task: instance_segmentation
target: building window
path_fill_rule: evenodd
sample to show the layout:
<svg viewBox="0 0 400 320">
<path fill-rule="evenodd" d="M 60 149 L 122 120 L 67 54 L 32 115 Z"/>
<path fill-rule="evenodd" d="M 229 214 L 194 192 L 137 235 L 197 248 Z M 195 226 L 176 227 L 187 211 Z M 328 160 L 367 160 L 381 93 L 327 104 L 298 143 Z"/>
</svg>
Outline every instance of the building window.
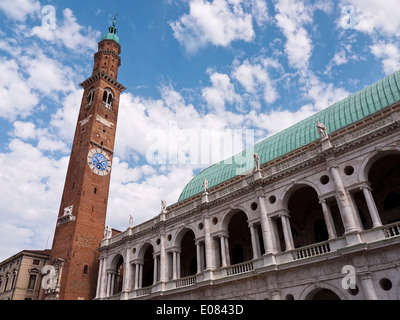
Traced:
<svg viewBox="0 0 400 320">
<path fill-rule="evenodd" d="M 111 110 L 112 110 L 113 95 L 111 90 L 107 88 L 107 90 L 106 88 L 103 95 L 103 99 L 102 102 L 103 106 Z"/>
<path fill-rule="evenodd" d="M 90 92 L 89 91 L 88 100 L 88 106 L 91 106 L 93 102 L 94 96 L 94 91 L 92 88 Z"/>
<path fill-rule="evenodd" d="M 37 276 L 32 274 L 31 276 L 30 274 L 28 285 L 28 289 L 30 290 L 34 290 L 36 282 Z"/>
<path fill-rule="evenodd" d="M 86 275 L 88 274 L 88 265 L 85 265 L 84 267 L 83 274 Z"/>
<path fill-rule="evenodd" d="M 12 290 L 15 286 L 16 279 L 17 277 L 17 273 L 15 272 L 14 271 L 12 281 L 11 288 Z"/>
<path fill-rule="evenodd" d="M 40 265 L 40 260 L 36 259 L 33 260 L 33 265 Z"/>
</svg>

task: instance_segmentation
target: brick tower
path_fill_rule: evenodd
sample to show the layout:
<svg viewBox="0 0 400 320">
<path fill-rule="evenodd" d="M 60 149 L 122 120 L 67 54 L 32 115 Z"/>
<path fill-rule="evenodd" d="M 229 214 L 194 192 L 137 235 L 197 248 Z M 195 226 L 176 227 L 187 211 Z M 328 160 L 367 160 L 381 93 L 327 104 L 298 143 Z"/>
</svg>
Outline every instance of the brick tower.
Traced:
<svg viewBox="0 0 400 320">
<path fill-rule="evenodd" d="M 98 51 L 94 56 L 94 67 L 92 76 L 81 84 L 84 91 L 79 114 L 62 198 L 53 242 L 50 263 L 54 272 L 54 283 L 45 290 L 45 299 L 74 300 L 89 300 L 95 298 L 98 272 L 98 249 L 104 234 L 107 207 L 110 181 L 110 173 L 113 155 L 118 115 L 120 95 L 126 88 L 117 82 L 118 69 L 121 64 L 120 54 L 121 48 L 114 18 L 113 25 L 109 27 L 108 32 L 98 44 Z"/>
</svg>

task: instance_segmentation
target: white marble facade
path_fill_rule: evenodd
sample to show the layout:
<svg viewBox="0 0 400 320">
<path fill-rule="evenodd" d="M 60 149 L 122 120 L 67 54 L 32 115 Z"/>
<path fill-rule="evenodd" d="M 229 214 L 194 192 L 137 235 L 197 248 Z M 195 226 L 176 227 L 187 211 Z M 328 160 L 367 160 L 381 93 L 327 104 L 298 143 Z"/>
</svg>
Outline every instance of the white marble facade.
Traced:
<svg viewBox="0 0 400 320">
<path fill-rule="evenodd" d="M 366 118 L 343 130 L 290 154 L 286 157 L 230 181 L 222 187 L 209 190 L 206 196 L 199 195 L 166 208 L 155 218 L 103 241 L 100 249 L 100 265 L 96 299 L 269 299 L 273 300 L 340 299 L 344 300 L 361 299 L 373 300 L 378 299 L 399 300 L 400 294 L 400 105 L 396 104 L 377 115 Z M 355 270 L 354 276 L 343 271 L 347 265 Z"/>
</svg>

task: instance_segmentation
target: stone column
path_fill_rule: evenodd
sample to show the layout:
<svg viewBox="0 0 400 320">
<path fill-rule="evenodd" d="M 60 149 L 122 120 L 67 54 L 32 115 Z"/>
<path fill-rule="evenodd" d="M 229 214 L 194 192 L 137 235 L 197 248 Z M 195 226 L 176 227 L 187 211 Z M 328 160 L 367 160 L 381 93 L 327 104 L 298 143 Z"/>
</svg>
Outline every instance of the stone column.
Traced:
<svg viewBox="0 0 400 320">
<path fill-rule="evenodd" d="M 156 285 L 158 281 L 158 255 L 154 254 L 153 255 L 154 262 L 153 275 L 153 284 Z"/>
<path fill-rule="evenodd" d="M 109 297 L 110 296 L 111 288 L 111 273 L 109 272 L 107 272 L 107 278 L 106 293 L 106 297 Z"/>
<path fill-rule="evenodd" d="M 226 235 L 224 238 L 225 242 L 225 248 L 226 256 L 226 260 L 227 266 L 230 266 L 231 264 L 230 258 L 229 243 L 229 239 L 227 238 L 230 238 Z"/>
<path fill-rule="evenodd" d="M 265 202 L 265 197 L 263 193 L 259 192 L 258 195 L 258 201 L 260 206 L 261 218 L 261 224 L 263 236 L 264 246 L 265 250 L 265 254 L 272 254 L 277 252 L 274 248 L 274 240 L 273 227 L 272 229 L 270 218 L 268 217 L 267 210 Z"/>
<path fill-rule="evenodd" d="M 196 241 L 195 243 L 196 247 L 196 251 L 197 265 L 197 274 L 201 273 L 202 272 L 202 268 L 201 253 L 201 243 L 200 241 Z"/>
<path fill-rule="evenodd" d="M 177 253 L 177 276 L 179 280 L 181 277 L 181 251 L 178 250 Z"/>
<path fill-rule="evenodd" d="M 342 218 L 345 229 L 346 234 L 350 233 L 359 232 L 361 231 L 361 229 L 357 222 L 356 213 L 347 193 L 345 189 L 340 175 L 339 170 L 336 164 L 332 164 L 329 168 L 334 181 L 336 192 L 336 197 Z"/>
<path fill-rule="evenodd" d="M 102 293 L 103 289 L 104 268 L 105 268 L 105 259 L 101 257 L 100 261 L 98 277 L 96 292 L 96 299 L 104 297 Z"/>
<path fill-rule="evenodd" d="M 114 271 L 110 273 L 110 294 L 109 294 L 110 296 L 114 295 L 115 289 L 115 280 L 116 276 L 115 271 Z"/>
<path fill-rule="evenodd" d="M 140 266 L 138 262 L 136 262 L 135 265 L 135 283 L 134 288 L 136 291 L 139 287 L 139 272 L 140 274 L 139 270 Z"/>
<path fill-rule="evenodd" d="M 173 254 L 173 280 L 176 280 L 177 278 L 177 251 L 175 250 L 174 249 Z"/>
<path fill-rule="evenodd" d="M 160 282 L 165 283 L 168 281 L 168 263 L 167 254 L 165 248 L 165 239 L 166 235 L 165 234 L 161 234 L 160 237 L 161 242 L 160 245 Z"/>
<path fill-rule="evenodd" d="M 255 227 L 255 225 L 256 224 L 252 223 L 249 225 L 250 229 L 251 239 L 253 251 L 253 259 L 255 260 L 259 259 L 260 255 L 257 243 L 258 241 L 258 237 L 257 235 L 258 233 Z"/>
<path fill-rule="evenodd" d="M 210 230 L 210 219 L 207 215 L 204 218 L 204 225 L 205 239 L 205 243 L 206 263 L 206 270 L 212 270 L 214 265 L 213 258 L 213 251 L 211 239 Z"/>
<path fill-rule="evenodd" d="M 374 229 L 375 228 L 382 226 L 382 224 L 379 213 L 377 209 L 376 205 L 371 192 L 373 190 L 368 186 L 364 186 L 360 188 L 363 192 L 366 201 L 373 225 Z"/>
<path fill-rule="evenodd" d="M 225 242 L 225 237 L 224 235 L 220 235 L 220 239 L 221 253 L 221 267 L 226 267 L 227 265 L 226 257 Z"/>
<path fill-rule="evenodd" d="M 284 235 L 286 250 L 287 251 L 293 250 L 294 248 L 292 233 L 291 231 L 289 219 L 290 217 L 288 213 L 286 212 L 278 214 L 280 216 L 282 223 L 282 227 Z"/>
<path fill-rule="evenodd" d="M 334 222 L 332 216 L 331 211 L 327 203 L 326 199 L 324 199 L 320 201 L 321 206 L 322 206 L 324 218 L 327 228 L 328 233 L 329 235 L 329 239 L 332 239 L 337 238 L 337 234 L 335 229 Z"/>
<path fill-rule="evenodd" d="M 143 267 L 144 263 L 142 262 L 140 263 L 139 264 L 139 288 L 142 288 L 143 278 Z"/>
<path fill-rule="evenodd" d="M 132 267 L 130 263 L 131 255 L 131 249 L 127 247 L 126 252 L 125 271 L 123 277 L 123 286 L 122 291 L 130 291 L 131 289 L 131 280 L 132 274 L 131 276 L 132 270 L 131 272 Z"/>
</svg>

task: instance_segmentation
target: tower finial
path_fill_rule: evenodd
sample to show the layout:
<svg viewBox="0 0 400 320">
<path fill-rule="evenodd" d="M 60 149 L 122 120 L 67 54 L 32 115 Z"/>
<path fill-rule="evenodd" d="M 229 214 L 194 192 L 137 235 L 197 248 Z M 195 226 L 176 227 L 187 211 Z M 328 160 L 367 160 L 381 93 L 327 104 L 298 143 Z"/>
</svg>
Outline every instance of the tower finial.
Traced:
<svg viewBox="0 0 400 320">
<path fill-rule="evenodd" d="M 118 15 L 118 13 L 116 13 L 113 20 L 113 24 L 114 28 L 116 24 L 116 18 Z"/>
</svg>

